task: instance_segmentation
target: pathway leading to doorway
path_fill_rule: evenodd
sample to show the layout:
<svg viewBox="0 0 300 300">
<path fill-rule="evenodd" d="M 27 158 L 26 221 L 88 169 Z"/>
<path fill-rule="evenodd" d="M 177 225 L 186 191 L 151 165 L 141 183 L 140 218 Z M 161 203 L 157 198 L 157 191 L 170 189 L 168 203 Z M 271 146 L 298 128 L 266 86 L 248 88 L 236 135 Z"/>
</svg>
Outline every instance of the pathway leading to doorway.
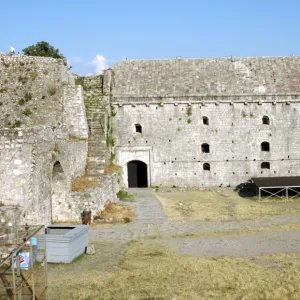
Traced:
<svg viewBox="0 0 300 300">
<path fill-rule="evenodd" d="M 133 195 L 136 201 L 135 206 L 136 206 L 136 210 L 137 222 L 144 224 L 162 224 L 165 220 L 163 209 L 160 202 L 154 194 L 150 188 L 130 188 L 129 193 Z"/>
<path fill-rule="evenodd" d="M 285 214 L 260 217 L 252 219 L 209 222 L 211 221 L 198 221 L 190 220 L 172 221 L 166 219 L 161 205 L 151 188 L 132 188 L 128 190 L 134 197 L 136 201 L 128 204 L 136 207 L 137 221 L 127 224 L 117 224 L 104 228 L 90 228 L 89 233 L 90 241 L 105 243 L 117 243 L 121 245 L 121 257 L 129 242 L 135 239 L 145 238 L 149 237 L 154 240 L 158 239 L 167 244 L 181 253 L 185 253 L 197 256 L 197 255 L 220 256 L 218 255 L 247 256 L 253 256 L 265 253 L 290 253 L 299 252 L 300 230 L 299 232 L 300 220 L 300 214 Z"/>
</svg>

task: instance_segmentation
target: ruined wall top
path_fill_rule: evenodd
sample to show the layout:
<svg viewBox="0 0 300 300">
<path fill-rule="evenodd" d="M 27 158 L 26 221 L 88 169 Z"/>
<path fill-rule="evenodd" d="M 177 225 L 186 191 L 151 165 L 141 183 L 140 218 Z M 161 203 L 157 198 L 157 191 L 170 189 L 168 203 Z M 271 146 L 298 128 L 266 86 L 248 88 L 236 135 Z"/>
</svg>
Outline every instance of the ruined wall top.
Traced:
<svg viewBox="0 0 300 300">
<path fill-rule="evenodd" d="M 69 83 L 69 75 L 64 60 L 45 57 L 35 57 L 16 54 L 0 54 L 0 129 L 5 128 L 26 127 L 42 125 L 49 125 L 61 123 L 63 106 L 63 87 Z"/>
<path fill-rule="evenodd" d="M 113 94 L 114 97 L 155 97 L 206 96 L 213 95 L 217 96 L 236 95 L 281 95 L 296 94 L 300 93 L 300 57 L 289 56 L 291 57 L 277 57 L 217 58 L 191 59 L 181 58 L 166 60 L 124 60 L 113 66 L 114 85 Z"/>
</svg>

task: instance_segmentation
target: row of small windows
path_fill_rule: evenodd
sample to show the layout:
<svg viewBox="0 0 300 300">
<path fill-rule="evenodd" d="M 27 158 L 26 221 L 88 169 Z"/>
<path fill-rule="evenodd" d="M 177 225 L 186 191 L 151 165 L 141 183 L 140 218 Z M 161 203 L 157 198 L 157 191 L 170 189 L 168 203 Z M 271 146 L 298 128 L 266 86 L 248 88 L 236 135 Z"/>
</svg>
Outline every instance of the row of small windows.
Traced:
<svg viewBox="0 0 300 300">
<path fill-rule="evenodd" d="M 261 165 L 261 169 L 270 169 L 270 163 L 268 162 L 262 162 Z M 203 166 L 203 170 L 210 171 L 210 164 L 208 163 L 204 163 Z"/>
<path fill-rule="evenodd" d="M 262 119 L 262 124 L 267 125 L 271 124 L 270 123 L 270 120 L 268 116 L 263 116 Z M 208 117 L 204 116 L 205 117 L 202 117 L 203 124 L 205 125 L 209 125 L 209 121 Z"/>
<path fill-rule="evenodd" d="M 263 116 L 262 121 L 263 124 L 268 125 L 270 124 L 270 121 L 268 116 Z M 135 131 L 138 133 L 142 133 L 142 126 L 139 124 L 135 124 Z M 202 121 L 204 125 L 209 125 L 209 121 L 208 117 L 204 116 L 203 118 L 202 116 Z"/>
<path fill-rule="evenodd" d="M 266 152 L 270 152 L 270 146 L 269 142 L 262 142 L 261 145 L 261 151 Z M 203 143 L 201 146 L 201 152 L 204 153 L 210 153 L 210 145 L 206 143 Z M 141 125 L 137 124 L 135 125 L 136 127 L 136 132 L 142 133 L 142 129 Z M 168 141 L 171 142 L 171 140 Z"/>
<path fill-rule="evenodd" d="M 270 124 L 270 120 L 268 116 L 263 116 L 262 120 L 262 124 L 268 125 Z M 209 121 L 208 117 L 204 116 L 203 118 L 202 116 L 202 121 L 204 125 L 209 125 Z"/>
<path fill-rule="evenodd" d="M 262 142 L 261 145 L 261 151 L 268 152 L 270 151 L 270 146 L 269 142 Z M 208 153 L 210 152 L 210 148 L 209 144 L 205 143 L 204 142 L 201 146 L 201 152 L 204 153 Z"/>
</svg>

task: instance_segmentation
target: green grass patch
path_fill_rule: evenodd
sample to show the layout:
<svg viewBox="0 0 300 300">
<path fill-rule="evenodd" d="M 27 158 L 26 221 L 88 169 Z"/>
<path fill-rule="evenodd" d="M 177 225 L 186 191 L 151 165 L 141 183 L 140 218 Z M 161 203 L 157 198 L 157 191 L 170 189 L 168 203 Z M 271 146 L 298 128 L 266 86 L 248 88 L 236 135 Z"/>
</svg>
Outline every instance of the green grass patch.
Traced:
<svg viewBox="0 0 300 300">
<path fill-rule="evenodd" d="M 117 194 L 117 196 L 121 201 L 126 202 L 135 202 L 135 200 L 133 196 L 134 195 L 129 194 L 128 192 L 124 190 L 120 190 Z"/>
</svg>

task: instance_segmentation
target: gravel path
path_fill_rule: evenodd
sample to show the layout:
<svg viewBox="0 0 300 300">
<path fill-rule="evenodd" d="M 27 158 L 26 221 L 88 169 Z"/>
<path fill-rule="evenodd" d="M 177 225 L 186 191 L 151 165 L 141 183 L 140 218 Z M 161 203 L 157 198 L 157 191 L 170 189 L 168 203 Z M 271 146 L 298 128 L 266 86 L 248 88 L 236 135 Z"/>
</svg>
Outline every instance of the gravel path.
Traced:
<svg viewBox="0 0 300 300">
<path fill-rule="evenodd" d="M 259 256 L 265 254 L 288 253 L 300 252 L 300 230 L 292 230 L 290 231 L 262 232 L 258 234 L 222 237 L 210 238 L 198 238 L 181 240 L 175 239 L 168 241 L 169 245 L 176 249 L 178 252 L 195 256 L 225 256 L 248 257 Z"/>
<path fill-rule="evenodd" d="M 137 222 L 144 224 L 160 224 L 165 221 L 165 217 L 163 211 L 162 205 L 154 194 L 150 189 L 143 188 L 139 188 L 133 189 L 129 189 L 129 194 L 132 194 L 137 201 L 136 204 L 136 210 Z"/>
<path fill-rule="evenodd" d="M 96 239 L 100 241 L 120 241 L 129 242 L 130 240 L 144 237 L 163 238 L 168 238 L 170 245 L 176 248 L 179 252 L 197 255 L 214 255 L 254 256 L 264 253 L 297 252 L 300 250 L 300 232 L 295 230 L 287 231 L 280 230 L 276 231 L 243 235 L 243 233 L 234 237 L 226 235 L 226 231 L 254 230 L 277 226 L 300 224 L 300 216 L 295 214 L 289 215 L 267 216 L 250 220 L 228 221 L 213 222 L 201 221 L 167 221 L 163 214 L 163 210 L 159 201 L 154 194 L 151 189 L 131 189 L 130 193 L 134 195 L 136 202 L 132 204 L 136 206 L 137 216 L 137 221 L 129 224 L 117 224 L 107 228 L 98 228 L 90 229 L 89 233 L 90 239 Z M 189 235 L 222 233 L 225 232 L 223 237 L 200 238 L 194 237 L 189 237 Z M 184 239 L 178 237 L 180 236 L 184 237 Z"/>
</svg>

